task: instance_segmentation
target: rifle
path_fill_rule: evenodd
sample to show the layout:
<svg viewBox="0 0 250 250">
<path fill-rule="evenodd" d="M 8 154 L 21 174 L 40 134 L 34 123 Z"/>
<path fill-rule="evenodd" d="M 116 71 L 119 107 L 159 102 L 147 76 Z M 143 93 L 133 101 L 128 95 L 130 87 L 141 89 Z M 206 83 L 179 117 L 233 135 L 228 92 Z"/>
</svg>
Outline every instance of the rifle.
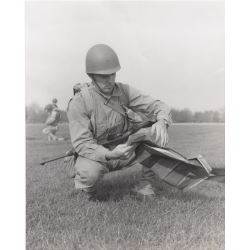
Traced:
<svg viewBox="0 0 250 250">
<path fill-rule="evenodd" d="M 47 163 L 50 162 L 60 159 L 65 158 L 67 156 L 72 156 L 76 154 L 75 150 L 74 149 L 70 149 L 72 150 L 66 152 L 65 155 L 61 156 L 57 158 L 52 159 L 41 163 L 39 164 L 42 166 Z"/>
<path fill-rule="evenodd" d="M 97 144 L 100 145 L 108 147 L 110 145 L 119 144 L 127 140 L 129 136 L 135 133 L 141 129 L 142 128 L 150 127 L 155 123 L 153 122 L 147 121 L 145 122 L 140 124 L 133 127 L 132 129 L 120 134 L 107 134 L 106 138 L 98 140 L 97 138 Z M 72 155 L 78 156 L 74 149 L 70 149 L 72 150 L 67 151 L 65 155 L 60 157 L 56 158 L 40 163 L 41 167 L 42 166 L 47 163 L 50 162 L 60 159 L 64 158 L 67 156 L 74 156 Z"/>
<path fill-rule="evenodd" d="M 132 129 L 120 134 L 107 134 L 106 138 L 98 140 L 97 138 L 97 141 L 98 145 L 106 146 L 107 147 L 110 145 L 119 144 L 127 140 L 129 136 L 135 133 L 141 129 L 142 128 L 150 127 L 155 123 L 153 122 L 147 121 L 142 123 L 141 123 L 138 125 L 133 126 L 133 128 Z"/>
</svg>

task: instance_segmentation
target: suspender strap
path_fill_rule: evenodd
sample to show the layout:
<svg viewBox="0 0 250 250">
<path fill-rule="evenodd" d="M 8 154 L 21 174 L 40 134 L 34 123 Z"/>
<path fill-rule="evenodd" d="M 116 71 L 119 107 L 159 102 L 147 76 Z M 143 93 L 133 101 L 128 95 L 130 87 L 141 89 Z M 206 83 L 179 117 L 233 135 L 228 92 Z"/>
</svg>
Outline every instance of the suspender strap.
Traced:
<svg viewBox="0 0 250 250">
<path fill-rule="evenodd" d="M 122 84 L 121 83 L 117 83 L 117 87 L 118 86 L 121 93 L 120 99 L 122 103 L 122 105 L 124 105 L 126 107 L 130 106 L 129 105 L 129 101 L 128 94 L 125 90 Z"/>
<path fill-rule="evenodd" d="M 112 100 L 112 96 L 110 99 L 107 99 L 93 90 L 92 93 L 105 105 L 106 105 L 112 109 L 119 113 L 125 117 L 126 117 L 126 113 L 125 113 L 124 109 L 119 102 L 113 99 Z"/>
</svg>

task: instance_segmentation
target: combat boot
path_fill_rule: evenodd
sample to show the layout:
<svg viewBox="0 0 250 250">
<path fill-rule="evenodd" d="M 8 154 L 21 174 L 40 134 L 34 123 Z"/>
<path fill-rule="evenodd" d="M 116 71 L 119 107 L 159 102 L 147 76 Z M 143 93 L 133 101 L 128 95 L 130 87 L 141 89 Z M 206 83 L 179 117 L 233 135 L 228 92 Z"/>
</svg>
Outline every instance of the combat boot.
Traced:
<svg viewBox="0 0 250 250">
<path fill-rule="evenodd" d="M 142 188 L 137 185 L 133 188 L 131 189 L 132 193 L 138 200 L 143 201 L 153 201 L 157 200 L 157 198 L 154 192 L 151 184 L 150 184 L 146 185 L 146 186 Z"/>
<path fill-rule="evenodd" d="M 82 192 L 84 196 L 84 198 L 88 200 L 89 201 L 95 202 L 98 201 L 107 201 L 108 199 L 108 197 L 102 197 L 96 192 L 98 191 L 89 192 L 85 192 L 83 189 Z"/>
<path fill-rule="evenodd" d="M 62 141 L 66 140 L 66 137 L 60 137 L 62 138 L 58 138 L 56 139 Z"/>
</svg>

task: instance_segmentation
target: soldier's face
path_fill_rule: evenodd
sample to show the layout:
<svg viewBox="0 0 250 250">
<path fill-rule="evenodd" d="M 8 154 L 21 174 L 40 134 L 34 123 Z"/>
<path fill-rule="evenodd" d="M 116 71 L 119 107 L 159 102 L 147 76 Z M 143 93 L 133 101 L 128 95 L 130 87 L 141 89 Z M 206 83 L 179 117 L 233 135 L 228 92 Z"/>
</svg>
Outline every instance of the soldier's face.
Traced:
<svg viewBox="0 0 250 250">
<path fill-rule="evenodd" d="M 111 94 L 113 89 L 115 85 L 115 83 L 116 73 L 107 75 L 94 74 L 92 75 L 95 81 L 103 93 L 107 94 Z"/>
</svg>

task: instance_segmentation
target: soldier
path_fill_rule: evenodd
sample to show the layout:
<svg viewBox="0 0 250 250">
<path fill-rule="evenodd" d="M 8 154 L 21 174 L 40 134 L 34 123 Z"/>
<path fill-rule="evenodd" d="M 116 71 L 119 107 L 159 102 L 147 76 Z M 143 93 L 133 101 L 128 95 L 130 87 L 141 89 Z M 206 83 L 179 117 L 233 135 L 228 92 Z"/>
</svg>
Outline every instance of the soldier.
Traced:
<svg viewBox="0 0 250 250">
<path fill-rule="evenodd" d="M 59 140 L 65 140 L 65 138 L 64 137 L 60 138 L 57 138 L 55 135 L 59 128 L 58 121 L 59 123 L 59 118 L 57 113 L 58 112 L 54 110 L 52 104 L 48 104 L 47 106 L 46 104 L 45 110 L 47 111 L 48 115 L 48 117 L 45 123 L 45 124 L 49 126 L 47 127 L 42 131 L 43 133 L 48 135 L 48 141 L 54 140 L 52 141 Z"/>
<path fill-rule="evenodd" d="M 92 81 L 79 91 L 69 103 L 67 111 L 69 122 L 69 128 L 73 147 L 79 156 L 76 161 L 75 166 L 76 174 L 74 179 L 76 189 L 80 189 L 84 191 L 89 200 L 97 200 L 98 196 L 96 191 L 98 184 L 106 172 L 111 171 L 118 170 L 129 167 L 135 157 L 135 149 L 138 144 L 131 145 L 121 144 L 111 148 L 106 148 L 97 144 L 97 138 L 109 136 L 111 134 L 117 134 L 125 132 L 130 128 L 131 120 L 136 117 L 135 113 L 140 113 L 150 121 L 155 122 L 152 128 L 152 132 L 156 133 L 156 138 L 161 140 L 161 146 L 166 146 L 168 142 L 168 128 L 171 123 L 171 109 L 166 104 L 143 93 L 139 90 L 129 85 L 115 82 L 116 73 L 121 67 L 117 56 L 114 50 L 107 45 L 99 44 L 91 47 L 86 56 L 86 72 Z M 154 178 L 154 173 L 148 168 L 142 166 L 142 173 L 140 182 L 134 189 L 138 196 L 144 199 L 155 200 L 155 195 L 152 186 Z M 92 103 L 92 108 L 90 109 L 90 103 Z"/>
</svg>

